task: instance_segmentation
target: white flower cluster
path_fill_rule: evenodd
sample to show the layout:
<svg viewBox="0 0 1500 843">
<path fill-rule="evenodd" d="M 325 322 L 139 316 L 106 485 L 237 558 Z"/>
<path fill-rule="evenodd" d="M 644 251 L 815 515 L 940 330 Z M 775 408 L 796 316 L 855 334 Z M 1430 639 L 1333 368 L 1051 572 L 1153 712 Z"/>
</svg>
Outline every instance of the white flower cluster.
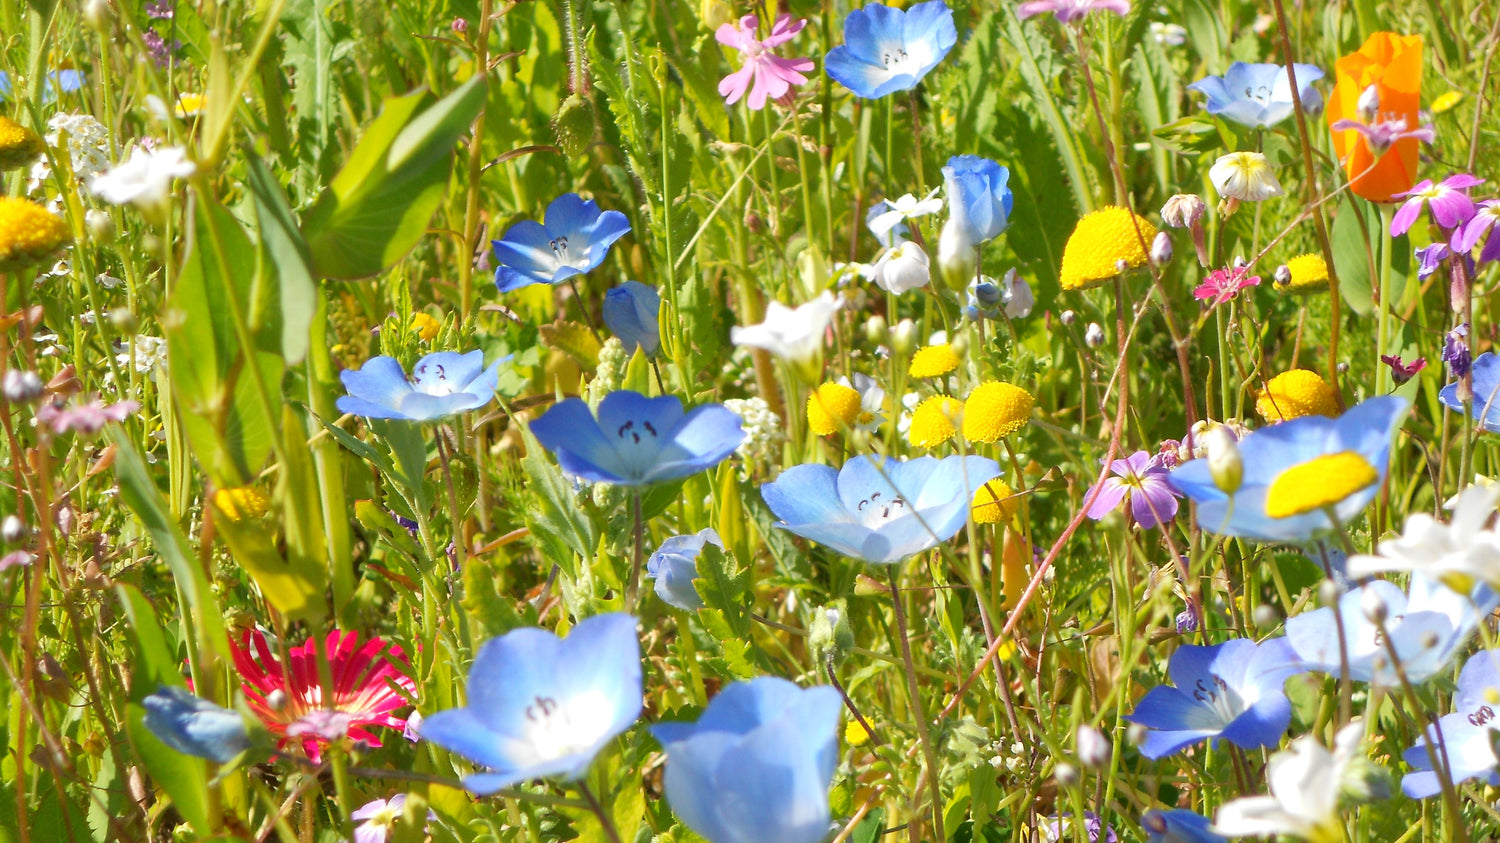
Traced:
<svg viewBox="0 0 1500 843">
<path fill-rule="evenodd" d="M 747 474 L 751 466 L 768 464 L 779 460 L 784 434 L 779 417 L 771 411 L 768 404 L 758 396 L 745 399 L 729 399 L 723 402 L 725 407 L 741 417 L 745 438 L 735 451 L 746 462 L 741 474 Z"/>
<path fill-rule="evenodd" d="M 592 408 L 596 409 L 600 401 L 608 394 L 621 388 L 630 359 L 630 355 L 626 353 L 622 341 L 616 337 L 610 337 L 603 344 L 598 354 L 598 361 L 594 378 L 588 383 L 586 399 Z"/>
<path fill-rule="evenodd" d="M 109 169 L 110 136 L 105 126 L 92 116 L 86 114 L 60 113 L 48 120 L 49 131 L 44 138 L 50 148 L 57 150 L 66 134 L 67 147 L 76 185 L 87 185 L 92 177 Z M 44 156 L 32 165 L 27 191 L 36 194 L 51 177 L 52 173 L 48 158 Z M 53 204 L 60 208 L 60 203 L 53 199 Z"/>
</svg>

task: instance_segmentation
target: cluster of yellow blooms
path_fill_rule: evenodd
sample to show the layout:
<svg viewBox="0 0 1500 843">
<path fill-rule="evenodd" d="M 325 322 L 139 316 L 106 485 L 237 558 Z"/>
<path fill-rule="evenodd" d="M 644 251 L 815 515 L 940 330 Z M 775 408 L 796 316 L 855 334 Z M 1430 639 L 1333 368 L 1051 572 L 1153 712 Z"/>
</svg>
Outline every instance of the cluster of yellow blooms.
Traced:
<svg viewBox="0 0 1500 843">
<path fill-rule="evenodd" d="M 12 197 L 0 197 L 0 271 L 8 271 L 22 268 L 42 261 L 72 240 L 71 232 L 63 220 L 36 203 Z"/>
</svg>

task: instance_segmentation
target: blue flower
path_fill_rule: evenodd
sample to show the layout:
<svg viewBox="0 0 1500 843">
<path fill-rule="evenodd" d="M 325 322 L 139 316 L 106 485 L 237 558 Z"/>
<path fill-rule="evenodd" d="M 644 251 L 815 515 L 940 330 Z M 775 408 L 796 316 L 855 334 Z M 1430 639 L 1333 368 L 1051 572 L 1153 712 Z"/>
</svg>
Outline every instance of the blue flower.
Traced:
<svg viewBox="0 0 1500 843">
<path fill-rule="evenodd" d="M 1213 646 L 1182 645 L 1173 653 L 1167 670 L 1176 687 L 1160 686 L 1151 689 L 1126 720 L 1152 729 L 1139 749 L 1148 758 L 1159 759 L 1207 738 L 1222 739 L 1245 749 L 1277 745 L 1291 720 L 1291 706 L 1282 689 L 1287 678 L 1304 670 L 1285 639 L 1276 639 L 1259 644 L 1246 639 L 1237 639 Z"/>
<path fill-rule="evenodd" d="M 1339 618 L 1335 619 L 1333 607 L 1321 608 L 1286 620 L 1286 639 L 1306 667 L 1336 676 L 1341 673 L 1342 658 L 1347 656 L 1350 679 L 1393 687 L 1400 681 L 1391 664 L 1386 639 L 1394 647 L 1408 679 L 1419 683 L 1438 673 L 1467 642 L 1482 619 L 1500 604 L 1500 596 L 1486 586 L 1477 586 L 1468 596 L 1454 591 L 1420 572 L 1412 572 L 1407 593 L 1388 581 L 1374 580 L 1344 594 L 1338 604 Z M 1385 636 L 1367 614 L 1368 601 L 1377 601 L 1385 607 Z M 1339 628 L 1341 622 L 1344 632 L 1344 647 L 1341 655 Z"/>
<path fill-rule="evenodd" d="M 531 432 L 544 447 L 555 454 L 562 470 L 582 480 L 628 486 L 643 486 L 686 477 L 716 465 L 731 454 L 744 438 L 740 417 L 720 404 L 704 404 L 685 414 L 680 400 L 674 396 L 651 398 L 633 391 L 619 390 L 606 395 L 599 405 L 597 420 L 583 400 L 568 398 L 531 423 Z"/>
<path fill-rule="evenodd" d="M 486 369 L 482 349 L 463 354 L 452 352 L 437 352 L 421 358 L 414 366 L 412 379 L 408 379 L 399 362 L 392 357 L 378 356 L 367 360 L 360 369 L 342 371 L 340 378 L 349 394 L 338 399 L 336 405 L 339 411 L 369 418 L 411 421 L 430 421 L 485 406 L 491 401 L 498 383 L 498 369 L 503 360 L 497 361 Z"/>
<path fill-rule="evenodd" d="M 693 581 L 697 576 L 696 559 L 706 543 L 723 550 L 722 540 L 713 528 L 706 528 L 697 534 L 673 536 L 665 540 L 647 561 L 647 573 L 655 579 L 655 592 L 665 602 L 677 608 L 690 611 L 703 607 L 704 603 L 693 585 Z"/>
<path fill-rule="evenodd" d="M 221 707 L 174 686 L 160 686 L 157 692 L 144 698 L 142 704 L 146 711 L 143 721 L 147 729 L 161 741 L 179 752 L 225 764 L 249 748 L 249 739 L 243 718 L 238 712 Z"/>
<path fill-rule="evenodd" d="M 1189 810 L 1181 809 L 1166 810 L 1149 810 L 1142 815 L 1141 824 L 1148 834 L 1147 843 L 1226 843 L 1227 839 L 1211 830 L 1212 823 L 1208 818 Z"/>
<path fill-rule="evenodd" d="M 1275 125 L 1291 115 L 1294 107 L 1290 78 L 1285 66 L 1263 63 L 1234 62 L 1223 77 L 1208 76 L 1186 87 L 1207 95 L 1205 109 L 1211 114 L 1220 115 L 1243 125 L 1253 127 L 1267 127 Z M 1324 74 L 1317 66 L 1295 63 L 1295 74 L 1303 107 L 1308 113 L 1317 113 L 1322 108 L 1322 96 L 1312 83 L 1322 78 Z"/>
<path fill-rule="evenodd" d="M 620 339 L 628 354 L 634 354 L 637 347 L 642 348 L 646 357 L 655 357 L 660 345 L 660 335 L 658 321 L 661 300 L 660 296 L 654 288 L 631 279 L 606 292 L 602 308 L 604 323 Z"/>
<path fill-rule="evenodd" d="M 825 685 L 804 690 L 782 678 L 764 677 L 732 684 L 714 698 L 696 723 L 661 723 L 650 730 L 663 745 L 667 756 L 663 783 L 668 802 L 681 821 L 711 843 L 817 843 L 829 835 L 830 811 L 827 794 L 837 762 L 837 726 L 843 704 L 838 693 Z"/>
<path fill-rule="evenodd" d="M 792 467 L 760 489 L 765 503 L 782 522 L 776 525 L 850 557 L 876 564 L 893 564 L 951 539 L 967 521 L 974 492 L 1001 472 L 997 462 L 977 456 L 923 457 L 907 461 L 859 456 L 847 461 L 840 471 L 825 465 L 805 464 Z"/>
<path fill-rule="evenodd" d="M 1005 231 L 1013 205 L 1013 195 L 1007 184 L 1009 175 L 1008 169 L 989 159 L 971 155 L 961 155 L 950 158 L 943 170 L 950 216 L 968 242 L 975 244 L 992 239 Z"/>
<path fill-rule="evenodd" d="M 540 628 L 521 628 L 481 646 L 468 675 L 466 707 L 445 710 L 425 717 L 420 727 L 420 737 L 491 769 L 464 777 L 465 788 L 482 795 L 531 779 L 557 777 L 573 781 L 583 776 L 598 751 L 637 720 L 643 705 L 639 640 L 634 616 L 614 612 L 579 622 L 565 640 Z"/>
<path fill-rule="evenodd" d="M 1433 769 L 1426 744 L 1435 743 L 1439 759 L 1444 759 L 1453 784 L 1480 777 L 1493 786 L 1500 786 L 1500 777 L 1495 771 L 1500 762 L 1492 741 L 1491 730 L 1498 728 L 1496 694 L 1500 694 L 1500 651 L 1486 649 L 1471 656 L 1459 674 L 1453 712 L 1437 720 L 1436 733 L 1430 724 L 1417 744 L 1403 753 L 1403 759 L 1416 770 L 1402 777 L 1402 792 L 1409 797 L 1419 799 L 1437 795 L 1441 789 L 1439 779 Z"/>
<path fill-rule="evenodd" d="M 1334 496 L 1322 503 L 1332 507 L 1342 525 L 1358 517 L 1376 494 L 1388 468 L 1391 440 L 1409 408 L 1409 401 L 1394 395 L 1368 399 L 1335 419 L 1315 415 L 1278 423 L 1246 435 L 1238 444 L 1244 468 L 1242 484 L 1231 497 L 1216 487 L 1206 459 L 1195 459 L 1174 470 L 1168 478 L 1172 486 L 1197 503 L 1196 524 L 1201 529 L 1218 534 L 1274 542 L 1301 542 L 1335 527 L 1322 507 L 1284 517 L 1273 517 L 1267 513 L 1268 495 L 1278 480 L 1295 480 L 1300 477 L 1317 478 L 1317 488 L 1277 488 L 1281 493 L 1295 492 L 1306 502 L 1317 503 L 1317 495 Z M 1347 481 L 1319 469 L 1338 465 L 1331 457 L 1356 455 L 1377 473 L 1377 481 L 1344 494 L 1344 487 L 1326 480 Z M 1286 501 L 1273 501 L 1278 507 Z"/>
<path fill-rule="evenodd" d="M 44 79 L 43 102 L 50 103 L 56 99 L 58 90 L 67 93 L 78 90 L 84 84 L 85 78 L 80 71 L 68 69 L 49 72 Z M 7 73 L 0 71 L 0 101 L 7 101 L 13 95 L 13 84 Z"/>
<path fill-rule="evenodd" d="M 942 0 L 930 0 L 912 6 L 905 11 L 876 3 L 852 11 L 844 22 L 844 43 L 827 53 L 825 64 L 828 75 L 861 98 L 880 98 L 892 93 L 911 89 L 946 56 L 958 39 L 952 12 Z"/>
<path fill-rule="evenodd" d="M 1500 358 L 1492 352 L 1485 352 L 1473 360 L 1471 364 L 1473 399 L 1468 410 L 1484 430 L 1494 433 L 1500 433 Z M 1461 413 L 1465 411 L 1464 403 L 1458 399 L 1459 383 L 1455 381 L 1444 386 L 1439 394 L 1440 401 L 1449 408 Z"/>
<path fill-rule="evenodd" d="M 631 229 L 627 217 L 618 211 L 602 211 L 594 201 L 582 199 L 578 194 L 568 193 L 554 199 L 546 210 L 543 224 L 526 219 L 511 226 L 500 240 L 492 241 L 493 252 L 500 265 L 495 271 L 495 281 L 500 293 L 508 292 L 537 283 L 556 284 L 593 270 L 603 262 L 611 245 Z"/>
</svg>

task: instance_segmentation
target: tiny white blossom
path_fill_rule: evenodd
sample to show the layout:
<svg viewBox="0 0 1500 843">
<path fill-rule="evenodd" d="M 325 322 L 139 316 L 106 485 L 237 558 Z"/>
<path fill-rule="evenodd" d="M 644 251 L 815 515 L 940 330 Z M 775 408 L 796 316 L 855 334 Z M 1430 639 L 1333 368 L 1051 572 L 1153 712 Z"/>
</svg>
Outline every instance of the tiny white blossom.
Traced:
<svg viewBox="0 0 1500 843">
<path fill-rule="evenodd" d="M 1344 839 L 1344 830 L 1338 810 L 1339 795 L 1346 770 L 1360 757 L 1364 730 L 1363 720 L 1356 720 L 1343 728 L 1335 737 L 1335 750 L 1331 753 L 1310 734 L 1294 740 L 1287 750 L 1273 755 L 1266 770 L 1270 795 L 1238 798 L 1222 805 L 1216 816 L 1213 830 L 1225 836 L 1266 836 L 1283 834 L 1314 843 L 1338 843 Z"/>
<path fill-rule="evenodd" d="M 764 321 L 757 325 L 731 327 L 731 342 L 735 345 L 761 348 L 792 362 L 806 362 L 815 357 L 821 349 L 825 333 L 835 314 L 842 305 L 842 300 L 826 290 L 817 298 L 794 309 L 773 301 L 767 307 Z"/>
<path fill-rule="evenodd" d="M 943 200 L 936 198 L 941 188 L 935 188 L 924 198 L 919 200 L 912 194 L 908 193 L 894 200 L 886 200 L 890 209 L 874 217 L 868 223 L 868 228 L 879 237 L 889 232 L 904 221 L 931 214 L 941 210 L 943 206 Z"/>
<path fill-rule="evenodd" d="M 903 242 L 886 251 L 874 266 L 874 282 L 880 287 L 896 295 L 925 286 L 930 281 L 930 262 L 928 256 L 919 246 L 912 242 Z"/>
<path fill-rule="evenodd" d="M 109 203 L 118 205 L 131 204 L 148 213 L 164 213 L 170 201 L 172 180 L 190 177 L 196 172 L 196 164 L 187 158 L 186 150 L 181 147 L 165 147 L 152 152 L 136 146 L 126 160 L 108 171 L 91 178 L 88 189 L 97 197 Z"/>
</svg>

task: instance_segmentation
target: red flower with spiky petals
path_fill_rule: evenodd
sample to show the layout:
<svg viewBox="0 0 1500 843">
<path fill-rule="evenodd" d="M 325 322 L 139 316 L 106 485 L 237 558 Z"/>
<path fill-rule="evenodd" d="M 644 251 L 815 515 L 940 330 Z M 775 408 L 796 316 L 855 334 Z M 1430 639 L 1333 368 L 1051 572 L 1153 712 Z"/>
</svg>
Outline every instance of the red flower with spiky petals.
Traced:
<svg viewBox="0 0 1500 843">
<path fill-rule="evenodd" d="M 276 659 L 262 631 L 245 632 L 239 643 L 231 645 L 233 660 L 242 678 L 248 706 L 280 740 L 278 748 L 284 750 L 300 738 L 305 755 L 316 764 L 320 759 L 322 745 L 343 735 L 376 748 L 382 742 L 364 727 L 381 726 L 403 730 L 407 720 L 391 713 L 410 704 L 395 688 L 414 694 L 416 686 L 403 650 L 375 636 L 361 644 L 358 632 L 330 631 L 326 643 L 334 687 L 332 705 L 323 705 L 316 646 L 312 639 L 288 651 L 286 666 Z M 278 692 L 285 697 L 274 706 L 268 698 Z"/>
</svg>

